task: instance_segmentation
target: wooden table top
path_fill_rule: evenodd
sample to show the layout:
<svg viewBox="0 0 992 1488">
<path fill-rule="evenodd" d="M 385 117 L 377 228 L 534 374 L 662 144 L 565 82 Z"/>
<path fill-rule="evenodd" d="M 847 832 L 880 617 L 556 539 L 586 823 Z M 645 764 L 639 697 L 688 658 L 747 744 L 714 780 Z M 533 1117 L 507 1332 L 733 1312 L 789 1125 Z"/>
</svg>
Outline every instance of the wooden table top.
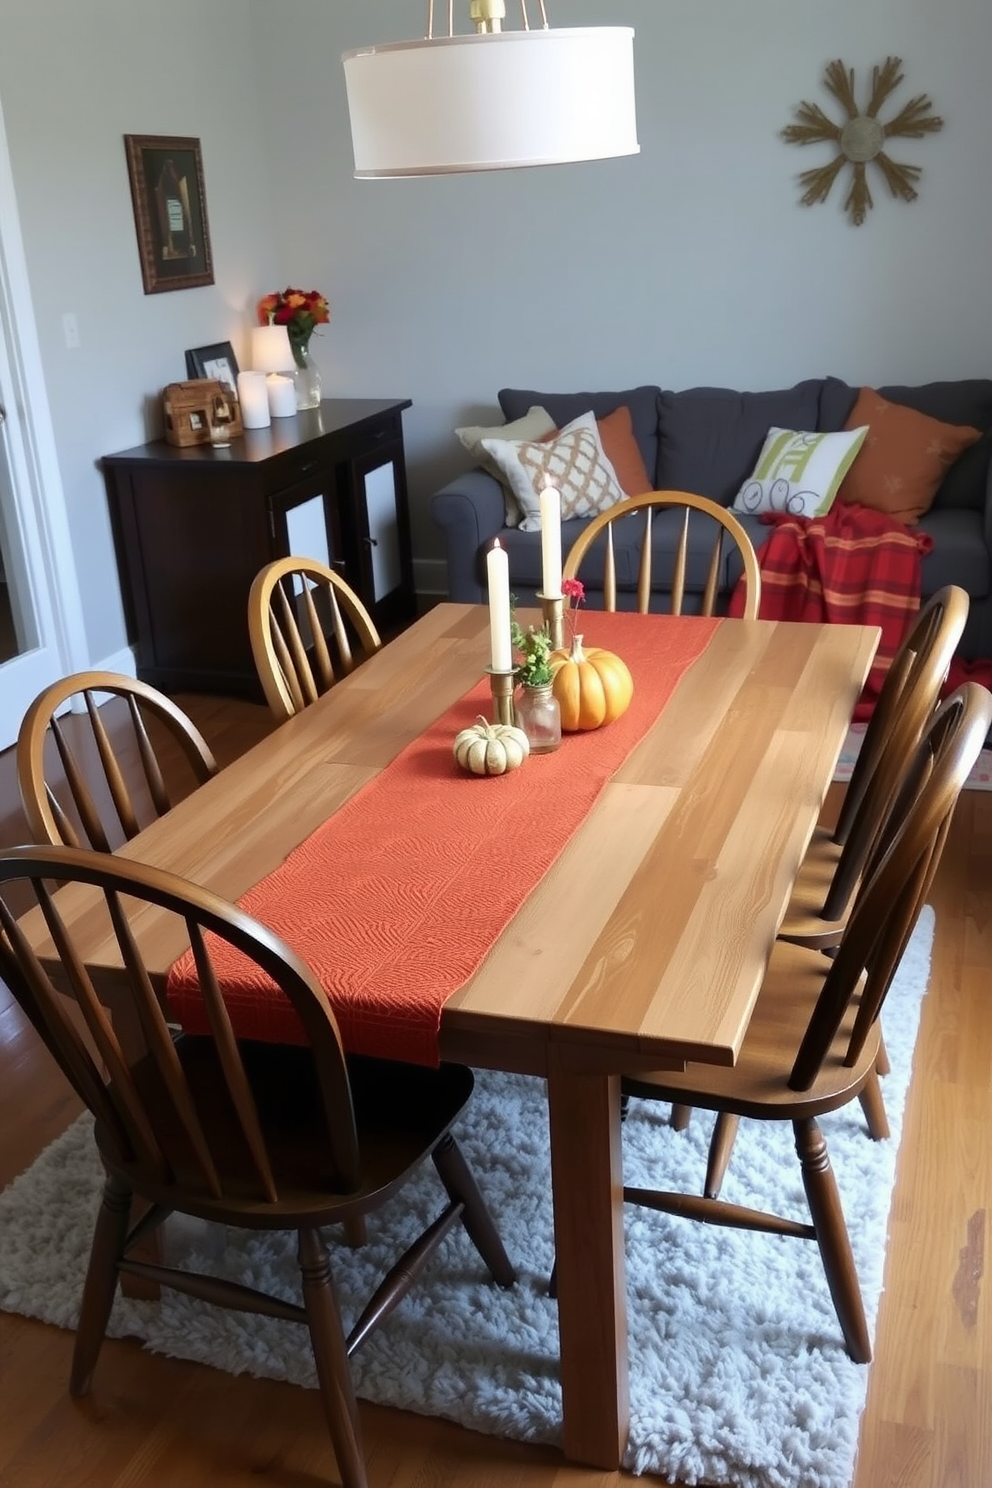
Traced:
<svg viewBox="0 0 992 1488">
<path fill-rule="evenodd" d="M 686 674 L 657 723 L 604 790 L 589 817 L 467 984 L 449 1000 L 442 1016 L 441 1055 L 482 1066 L 545 1074 L 549 1045 L 575 1070 L 619 1071 L 701 1059 L 726 1065 L 736 1058 L 770 949 L 877 641 L 875 628 L 734 620 L 722 622 L 703 655 Z M 121 849 L 120 854 L 177 872 L 232 900 L 247 891 L 479 678 L 488 659 L 488 611 L 482 606 L 441 604 L 313 706 L 293 718 Z M 107 940 L 85 931 L 93 891 L 71 886 L 58 895 L 66 919 L 81 922 L 85 960 L 99 989 L 112 993 L 119 963 Z M 184 946 L 160 913 L 149 907 L 138 922 L 142 952 L 161 983 Z M 34 910 L 24 923 L 41 948 L 45 933 Z"/>
</svg>

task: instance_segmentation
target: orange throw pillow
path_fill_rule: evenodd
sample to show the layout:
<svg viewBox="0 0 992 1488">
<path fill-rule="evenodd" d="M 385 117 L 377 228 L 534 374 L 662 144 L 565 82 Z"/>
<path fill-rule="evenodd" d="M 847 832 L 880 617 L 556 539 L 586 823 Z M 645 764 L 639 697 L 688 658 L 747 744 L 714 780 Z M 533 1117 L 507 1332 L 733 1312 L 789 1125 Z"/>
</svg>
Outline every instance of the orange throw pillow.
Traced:
<svg viewBox="0 0 992 1488">
<path fill-rule="evenodd" d="M 626 496 L 640 495 L 653 489 L 654 484 L 646 469 L 642 455 L 633 432 L 631 411 L 627 405 L 621 405 L 610 414 L 596 420 L 605 455 L 613 466 L 620 486 Z"/>
<path fill-rule="evenodd" d="M 653 480 L 648 474 L 641 452 L 633 432 L 632 417 L 628 406 L 620 405 L 610 414 L 595 420 L 604 454 L 614 469 L 618 483 L 625 497 L 643 494 L 654 489 Z M 558 436 L 561 430 L 557 429 L 542 437 L 540 442 L 546 442 Z"/>
<path fill-rule="evenodd" d="M 962 453 L 981 438 L 981 431 L 972 427 L 947 424 L 911 408 L 887 401 L 871 388 L 862 387 L 845 425 L 847 431 L 867 424 L 869 432 L 838 493 L 837 501 L 859 504 L 879 510 L 908 525 L 914 525 L 929 508 L 947 471 Z"/>
</svg>

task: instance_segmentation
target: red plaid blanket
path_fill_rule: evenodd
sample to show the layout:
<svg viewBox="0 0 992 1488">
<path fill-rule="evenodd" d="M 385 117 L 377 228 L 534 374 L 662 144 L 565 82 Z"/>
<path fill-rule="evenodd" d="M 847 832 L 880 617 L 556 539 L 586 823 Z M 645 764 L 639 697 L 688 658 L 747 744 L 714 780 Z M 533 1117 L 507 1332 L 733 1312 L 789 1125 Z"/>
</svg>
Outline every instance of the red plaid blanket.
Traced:
<svg viewBox="0 0 992 1488">
<path fill-rule="evenodd" d="M 762 519 L 775 528 L 758 552 L 762 581 L 761 618 L 878 625 L 882 633 L 873 668 L 854 713 L 855 720 L 869 718 L 886 671 L 920 602 L 920 558 L 932 549 L 932 539 L 922 531 L 907 527 L 875 509 L 837 502 L 823 518 L 799 518 L 767 513 Z M 742 614 L 743 591 L 740 585 L 731 601 L 730 614 Z"/>
</svg>

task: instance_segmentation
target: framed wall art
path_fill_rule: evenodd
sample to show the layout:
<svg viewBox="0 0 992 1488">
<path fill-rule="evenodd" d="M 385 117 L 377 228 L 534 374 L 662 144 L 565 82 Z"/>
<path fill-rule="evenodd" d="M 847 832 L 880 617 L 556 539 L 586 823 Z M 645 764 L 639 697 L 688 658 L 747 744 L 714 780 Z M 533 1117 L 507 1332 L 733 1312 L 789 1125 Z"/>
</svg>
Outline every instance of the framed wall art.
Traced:
<svg viewBox="0 0 992 1488">
<path fill-rule="evenodd" d="M 185 357 L 187 376 L 192 379 L 216 379 L 229 386 L 232 392 L 237 392 L 238 365 L 231 343 L 225 342 L 186 350 Z"/>
<path fill-rule="evenodd" d="M 214 278 L 208 226 L 200 142 L 195 138 L 163 136 L 124 135 L 144 289 L 149 294 L 213 284 Z"/>
</svg>

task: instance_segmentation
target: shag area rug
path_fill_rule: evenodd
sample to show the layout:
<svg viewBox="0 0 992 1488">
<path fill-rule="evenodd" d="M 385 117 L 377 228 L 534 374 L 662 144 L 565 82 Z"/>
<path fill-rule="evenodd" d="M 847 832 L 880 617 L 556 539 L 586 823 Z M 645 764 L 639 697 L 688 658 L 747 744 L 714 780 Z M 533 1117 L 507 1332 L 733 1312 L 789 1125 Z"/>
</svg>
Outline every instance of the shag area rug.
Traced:
<svg viewBox="0 0 992 1488">
<path fill-rule="evenodd" d="M 838 761 L 833 778 L 835 782 L 849 782 L 862 743 L 867 724 L 862 722 L 853 724 L 849 730 Z M 967 790 L 992 791 L 992 749 L 986 747 L 980 753 L 971 770 L 964 788 Z"/>
<path fill-rule="evenodd" d="M 816 1247 L 810 1242 L 729 1231 L 629 1207 L 626 1217 L 632 1419 L 626 1468 L 679 1481 L 756 1488 L 849 1488 L 868 1376 L 844 1351 Z M 559 1440 L 560 1399 L 556 1310 L 546 1291 L 553 1255 L 546 1101 L 541 1080 L 482 1072 L 458 1135 L 479 1176 L 520 1276 L 516 1288 L 506 1293 L 487 1283 L 477 1255 L 458 1227 L 447 1240 L 423 1280 L 353 1361 L 358 1393 L 371 1401 L 449 1418 L 478 1431 L 552 1444 Z M 82 1117 L 0 1196 L 0 1307 L 71 1328 L 75 1322 L 101 1180 L 88 1118 Z M 934 912 L 925 908 L 883 1013 L 892 1072 L 882 1081 L 893 1140 L 870 1141 L 857 1103 L 822 1119 L 849 1224 L 866 1307 L 873 1328 L 882 1285 L 889 1201 L 922 998 L 929 978 Z M 116 1300 L 110 1332 L 138 1336 L 152 1350 L 238 1372 L 315 1385 L 306 1331 L 292 1324 L 224 1312 L 168 1292 L 161 1303 Z M 683 1134 L 669 1128 L 667 1107 L 634 1101 L 622 1134 L 628 1179 L 700 1189 L 711 1119 L 697 1111 Z M 790 1129 L 744 1121 L 723 1192 L 728 1199 L 807 1217 Z M 170 1236 L 170 1261 L 182 1254 L 249 1284 L 298 1297 L 293 1236 L 260 1237 L 193 1226 Z M 352 1318 L 407 1232 L 407 1204 L 396 1201 L 372 1220 L 370 1242 L 358 1251 L 335 1250 L 334 1266 L 346 1320 Z M 442 1192 L 429 1164 L 411 1196 L 419 1225 L 440 1208 Z"/>
</svg>

